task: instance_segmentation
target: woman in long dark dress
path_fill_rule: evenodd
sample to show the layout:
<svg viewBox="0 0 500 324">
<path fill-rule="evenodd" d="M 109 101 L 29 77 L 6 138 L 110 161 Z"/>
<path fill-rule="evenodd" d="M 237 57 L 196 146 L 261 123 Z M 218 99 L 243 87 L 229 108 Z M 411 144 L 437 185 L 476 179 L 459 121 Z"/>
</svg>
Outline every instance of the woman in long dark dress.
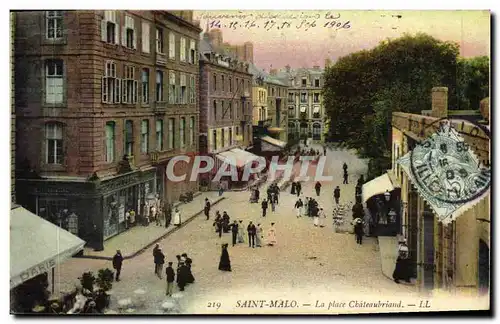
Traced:
<svg viewBox="0 0 500 324">
<path fill-rule="evenodd" d="M 295 195 L 296 193 L 296 183 L 294 182 L 292 182 L 291 186 L 291 190 L 290 194 Z"/>
<path fill-rule="evenodd" d="M 231 267 L 229 255 L 227 250 L 228 244 L 223 244 L 222 247 L 222 251 L 219 264 L 219 270 L 224 271 L 231 271 Z"/>
<path fill-rule="evenodd" d="M 403 280 L 409 283 L 411 282 L 410 278 L 411 278 L 409 263 L 410 261 L 408 257 L 408 248 L 406 244 L 402 242 L 398 250 L 398 257 L 396 263 L 395 269 L 393 273 L 393 278 L 396 283 L 399 283 L 400 280 Z"/>
</svg>

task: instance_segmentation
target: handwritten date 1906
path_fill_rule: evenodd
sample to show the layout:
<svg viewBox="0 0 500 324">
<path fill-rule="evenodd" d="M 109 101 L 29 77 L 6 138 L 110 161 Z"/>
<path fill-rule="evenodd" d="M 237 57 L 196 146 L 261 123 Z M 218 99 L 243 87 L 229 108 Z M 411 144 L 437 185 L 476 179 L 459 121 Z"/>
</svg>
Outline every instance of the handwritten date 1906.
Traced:
<svg viewBox="0 0 500 324">
<path fill-rule="evenodd" d="M 278 30 L 291 29 L 302 30 L 307 31 L 317 27 L 321 27 L 331 29 L 351 29 L 350 21 L 341 21 L 334 19 L 329 19 L 325 22 L 309 19 L 305 19 L 297 21 L 291 20 L 282 20 L 278 19 L 276 20 L 270 19 L 272 20 L 262 21 L 262 22 L 254 20 L 242 21 L 234 20 L 227 22 L 219 20 L 213 20 L 209 22 L 209 28 L 227 28 L 232 30 L 243 29 L 263 29 L 267 31 L 274 29 Z"/>
</svg>

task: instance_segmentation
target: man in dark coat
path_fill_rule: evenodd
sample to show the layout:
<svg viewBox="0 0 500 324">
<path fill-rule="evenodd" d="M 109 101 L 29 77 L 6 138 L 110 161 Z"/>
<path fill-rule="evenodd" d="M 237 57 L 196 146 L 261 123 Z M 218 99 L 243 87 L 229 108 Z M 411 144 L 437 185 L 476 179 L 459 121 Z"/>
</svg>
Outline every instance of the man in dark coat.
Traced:
<svg viewBox="0 0 500 324">
<path fill-rule="evenodd" d="M 249 240 L 249 247 L 255 248 L 255 241 L 256 231 L 256 227 L 251 220 L 247 228 L 247 229 Z"/>
<path fill-rule="evenodd" d="M 320 196 L 320 194 L 321 186 L 322 186 L 320 182 L 318 182 L 320 181 L 316 182 L 315 186 L 315 190 L 318 197 Z"/>
<path fill-rule="evenodd" d="M 158 248 L 157 250 L 156 250 L 154 258 L 156 273 L 159 278 L 162 279 L 163 265 L 164 265 L 165 257 L 163 253 L 159 247 Z"/>
<path fill-rule="evenodd" d="M 343 184 L 348 184 L 348 174 L 347 169 L 344 169 L 343 182 Z"/>
<path fill-rule="evenodd" d="M 166 280 L 167 284 L 166 291 L 166 296 L 172 296 L 173 284 L 175 280 L 175 273 L 172 267 L 172 262 L 168 262 L 168 266 L 166 268 Z"/>
<path fill-rule="evenodd" d="M 216 226 L 216 231 L 219 235 L 220 238 L 222 236 L 223 228 L 223 222 L 222 218 L 219 213 L 215 219 L 214 226 Z"/>
<path fill-rule="evenodd" d="M 327 150 L 325 145 L 323 148 L 323 152 L 326 157 Z"/>
<path fill-rule="evenodd" d="M 184 291 L 184 289 L 186 285 L 188 277 L 188 267 L 182 262 L 181 261 L 177 270 L 177 284 L 179 288 L 180 291 Z"/>
<path fill-rule="evenodd" d="M 291 185 L 291 190 L 290 194 L 295 195 L 296 193 L 296 182 L 292 182 Z"/>
<path fill-rule="evenodd" d="M 267 200 L 270 201 L 271 201 L 272 197 L 272 186 L 269 186 L 267 189 L 266 194 L 267 192 Z"/>
<path fill-rule="evenodd" d="M 334 198 L 337 205 L 339 204 L 340 194 L 340 190 L 339 186 L 336 186 L 336 187 L 334 191 Z"/>
<path fill-rule="evenodd" d="M 262 210 L 262 214 L 264 218 L 266 216 L 266 212 L 268 207 L 268 202 L 264 199 L 261 204 Z"/>
<path fill-rule="evenodd" d="M 359 220 L 355 222 L 354 229 L 354 230 L 356 237 L 356 242 L 361 245 L 362 244 L 363 230 L 363 224 L 361 220 L 359 218 Z"/>
<path fill-rule="evenodd" d="M 237 242 L 238 226 L 239 228 L 238 222 L 235 220 L 233 224 L 231 224 L 232 236 L 232 243 L 234 247 Z"/>
<path fill-rule="evenodd" d="M 348 169 L 348 167 L 347 162 L 346 164 L 344 161 L 343 166 L 344 173 L 346 173 Z"/>
<path fill-rule="evenodd" d="M 208 198 L 205 198 L 204 214 L 205 214 L 207 220 L 209 220 L 209 214 L 211 207 L 210 200 L 209 202 Z"/>
<path fill-rule="evenodd" d="M 154 273 L 156 275 L 158 275 L 158 268 L 157 257 L 157 253 L 160 248 L 159 247 L 159 243 L 158 245 L 157 243 L 153 249 L 152 256 L 153 254 L 154 264 L 155 264 Z"/>
<path fill-rule="evenodd" d="M 228 233 L 230 229 L 230 218 L 226 211 L 224 211 L 222 217 L 223 225 L 223 229 L 224 233 Z"/>
<path fill-rule="evenodd" d="M 171 222 L 172 216 L 172 207 L 169 202 L 168 204 L 167 202 L 165 210 L 165 228 L 168 228 Z"/>
<path fill-rule="evenodd" d="M 302 187 L 301 189 L 301 183 L 299 182 L 298 181 L 296 185 L 296 189 L 297 197 L 299 197 L 301 192 Z"/>
<path fill-rule="evenodd" d="M 116 271 L 116 275 L 115 279 L 117 282 L 120 281 L 120 277 L 123 260 L 123 257 L 120 250 L 117 250 L 115 255 L 114 256 L 112 261 L 113 267 Z"/>
</svg>

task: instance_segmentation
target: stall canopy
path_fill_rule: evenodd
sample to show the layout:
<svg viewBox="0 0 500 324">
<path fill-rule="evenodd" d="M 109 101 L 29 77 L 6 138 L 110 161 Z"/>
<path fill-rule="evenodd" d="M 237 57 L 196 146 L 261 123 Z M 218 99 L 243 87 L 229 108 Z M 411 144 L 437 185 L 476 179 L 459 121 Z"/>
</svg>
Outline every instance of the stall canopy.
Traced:
<svg viewBox="0 0 500 324">
<path fill-rule="evenodd" d="M 394 186 L 392 181 L 387 173 L 384 174 L 366 183 L 362 187 L 362 199 L 364 203 L 373 196 L 385 193 L 387 189 L 390 192 L 398 186 Z"/>
<path fill-rule="evenodd" d="M 279 150 L 284 149 L 286 146 L 286 142 L 281 141 L 277 139 L 275 139 L 269 136 L 265 136 L 261 138 L 261 142 L 262 141 L 278 149 Z M 274 151 L 277 149 L 269 148 L 268 146 L 262 145 L 262 150 L 269 150 Z"/>
<path fill-rule="evenodd" d="M 11 289 L 30 279 L 50 270 L 58 264 L 71 257 L 83 249 L 85 242 L 76 236 L 36 215 L 21 207 L 16 207 L 11 209 L 10 222 L 10 287 Z"/>
<path fill-rule="evenodd" d="M 227 162 L 229 164 L 236 166 L 237 168 L 244 167 L 247 163 L 251 163 L 260 157 L 249 152 L 236 148 L 230 150 L 223 152 L 217 154 L 217 158 L 223 162 Z"/>
</svg>

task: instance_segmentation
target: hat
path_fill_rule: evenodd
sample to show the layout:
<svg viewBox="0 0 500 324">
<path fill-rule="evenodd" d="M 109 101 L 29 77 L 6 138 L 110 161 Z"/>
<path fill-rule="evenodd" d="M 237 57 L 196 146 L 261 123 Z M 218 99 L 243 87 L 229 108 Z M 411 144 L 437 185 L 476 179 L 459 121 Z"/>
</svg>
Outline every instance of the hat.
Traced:
<svg viewBox="0 0 500 324">
<path fill-rule="evenodd" d="M 172 265 L 174 263 L 172 262 L 168 262 L 169 265 Z"/>
</svg>

